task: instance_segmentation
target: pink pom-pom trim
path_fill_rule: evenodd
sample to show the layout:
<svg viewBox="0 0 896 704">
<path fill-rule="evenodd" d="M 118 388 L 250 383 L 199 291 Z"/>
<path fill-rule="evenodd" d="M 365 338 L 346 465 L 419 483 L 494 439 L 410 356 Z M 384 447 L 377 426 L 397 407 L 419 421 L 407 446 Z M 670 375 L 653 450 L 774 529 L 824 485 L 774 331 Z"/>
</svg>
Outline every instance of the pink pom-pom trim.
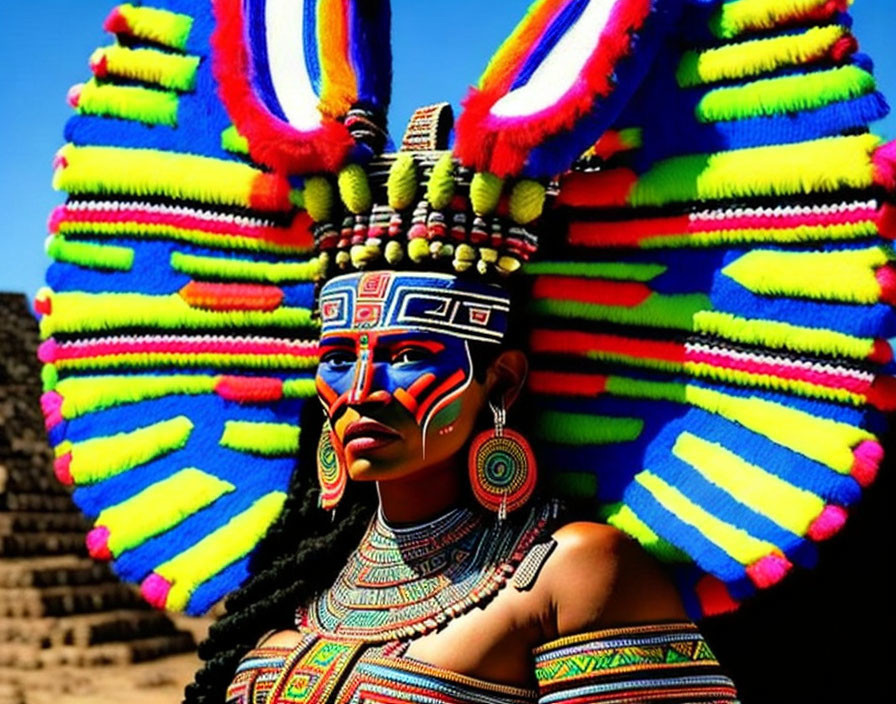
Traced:
<svg viewBox="0 0 896 704">
<path fill-rule="evenodd" d="M 54 339 L 50 338 L 39 345 L 37 355 L 41 362 L 48 364 L 56 361 L 58 354 L 58 345 Z M 38 302 L 36 299 L 35 304 L 35 309 L 37 309 Z"/>
<path fill-rule="evenodd" d="M 850 474 L 863 487 L 869 486 L 875 479 L 884 454 L 882 446 L 877 441 L 863 441 L 853 449 L 854 461 Z"/>
<path fill-rule="evenodd" d="M 769 554 L 758 560 L 746 568 L 747 573 L 756 586 L 763 588 L 769 587 L 781 581 L 792 568 L 792 563 L 785 557 L 781 554 Z"/>
<path fill-rule="evenodd" d="M 874 179 L 876 183 L 891 191 L 896 190 L 896 142 L 891 142 L 882 146 L 875 151 L 872 159 L 874 167 Z"/>
<path fill-rule="evenodd" d="M 48 232 L 52 234 L 57 234 L 61 223 L 66 217 L 66 207 L 61 205 L 54 208 L 48 218 L 47 224 Z"/>
<path fill-rule="evenodd" d="M 848 515 L 846 510 L 840 506 L 832 505 L 827 505 L 821 513 L 812 523 L 807 532 L 808 537 L 815 541 L 820 541 L 828 539 L 837 533 L 844 526 Z"/>
<path fill-rule="evenodd" d="M 169 592 L 171 588 L 171 583 L 156 573 L 151 573 L 142 583 L 140 589 L 141 593 L 147 602 L 157 609 L 165 609 Z"/>
<path fill-rule="evenodd" d="M 76 108 L 79 106 L 80 98 L 84 88 L 84 84 L 76 84 L 71 87 L 67 93 L 67 102 L 72 108 Z"/>
<path fill-rule="evenodd" d="M 50 391 L 43 394 L 40 401 L 45 420 L 45 427 L 49 431 L 63 421 L 61 413 L 61 406 L 64 398 L 58 393 L 54 391 Z"/>
<path fill-rule="evenodd" d="M 875 277 L 881 288 L 880 299 L 883 301 L 892 305 L 896 305 L 896 270 L 887 264 L 878 268 L 875 273 Z"/>
<path fill-rule="evenodd" d="M 72 485 L 74 481 L 70 470 L 70 466 L 72 458 L 71 451 L 55 459 L 54 464 L 54 471 L 55 475 L 60 482 L 66 485 Z"/>
<path fill-rule="evenodd" d="M 86 537 L 86 543 L 89 554 L 95 559 L 107 561 L 112 559 L 112 554 L 108 546 L 109 530 L 106 526 L 98 526 L 90 531 Z"/>
</svg>

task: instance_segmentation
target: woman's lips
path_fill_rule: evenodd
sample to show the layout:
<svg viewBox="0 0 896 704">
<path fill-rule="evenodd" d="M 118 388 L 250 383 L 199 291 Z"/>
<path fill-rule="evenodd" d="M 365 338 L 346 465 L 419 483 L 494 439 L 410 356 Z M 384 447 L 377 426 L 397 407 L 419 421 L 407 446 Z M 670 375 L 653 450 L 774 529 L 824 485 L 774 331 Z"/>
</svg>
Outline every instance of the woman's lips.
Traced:
<svg viewBox="0 0 896 704">
<path fill-rule="evenodd" d="M 401 434 L 390 427 L 375 421 L 365 419 L 352 422 L 346 427 L 343 439 L 343 445 L 346 450 L 350 450 L 354 453 L 375 449 L 388 445 L 402 438 Z"/>
</svg>

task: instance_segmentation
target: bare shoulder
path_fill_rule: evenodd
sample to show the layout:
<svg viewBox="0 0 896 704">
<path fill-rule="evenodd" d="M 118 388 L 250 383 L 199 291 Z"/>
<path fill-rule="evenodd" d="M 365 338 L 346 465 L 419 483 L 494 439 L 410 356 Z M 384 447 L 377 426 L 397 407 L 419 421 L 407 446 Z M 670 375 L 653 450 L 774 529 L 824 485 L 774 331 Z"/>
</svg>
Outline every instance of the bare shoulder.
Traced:
<svg viewBox="0 0 896 704">
<path fill-rule="evenodd" d="M 293 648 L 297 645 L 300 639 L 300 635 L 298 631 L 294 630 L 282 630 L 266 634 L 260 639 L 256 647 Z"/>
<path fill-rule="evenodd" d="M 638 543 L 617 529 L 608 525 L 582 521 L 564 525 L 553 534 L 558 545 L 552 558 L 545 564 L 546 587 L 550 590 L 557 636 L 617 625 L 686 618 L 678 593 L 665 571 Z"/>
</svg>

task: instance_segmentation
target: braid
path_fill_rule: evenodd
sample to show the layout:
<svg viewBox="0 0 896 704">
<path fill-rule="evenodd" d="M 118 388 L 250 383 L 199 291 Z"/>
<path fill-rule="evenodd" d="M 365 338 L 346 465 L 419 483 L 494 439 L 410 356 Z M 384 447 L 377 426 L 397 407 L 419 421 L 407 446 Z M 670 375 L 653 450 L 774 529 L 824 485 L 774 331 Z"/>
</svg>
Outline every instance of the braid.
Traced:
<svg viewBox="0 0 896 704">
<path fill-rule="evenodd" d="M 246 583 L 225 599 L 226 614 L 210 626 L 208 637 L 199 645 L 198 654 L 205 662 L 185 691 L 184 704 L 219 704 L 224 701 L 227 687 L 232 680 L 239 661 L 256 643 L 262 634 L 269 630 L 294 628 L 294 610 L 331 585 L 352 550 L 357 546 L 373 512 L 375 497 L 372 486 L 350 482 L 338 509 L 340 516 L 336 521 L 318 507 L 318 490 L 315 473 L 302 470 L 313 465 L 317 442 L 304 442 L 298 467 L 293 476 L 288 497 L 281 514 L 259 545 L 250 565 L 250 576 Z M 313 403 L 307 405 L 314 410 L 303 414 L 303 436 L 310 437 L 320 428 L 320 415 Z"/>
</svg>

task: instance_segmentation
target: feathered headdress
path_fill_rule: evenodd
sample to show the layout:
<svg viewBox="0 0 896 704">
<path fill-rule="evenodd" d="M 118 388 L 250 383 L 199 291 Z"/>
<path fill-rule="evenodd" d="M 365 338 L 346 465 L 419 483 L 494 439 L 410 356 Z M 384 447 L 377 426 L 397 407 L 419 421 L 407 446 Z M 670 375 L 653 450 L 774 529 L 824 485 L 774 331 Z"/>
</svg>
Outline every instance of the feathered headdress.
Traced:
<svg viewBox="0 0 896 704">
<path fill-rule="evenodd" d="M 519 268 L 532 282 L 530 345 L 541 466 L 559 492 L 596 501 L 595 514 L 629 533 L 673 569 L 692 617 L 720 613 L 816 558 L 816 544 L 838 531 L 881 462 L 884 413 L 895 406 L 892 358 L 896 280 L 890 241 L 896 234 L 896 151 L 866 129 L 888 111 L 849 27 L 845 0 L 539 0 L 497 53 L 458 117 L 452 157 L 433 153 L 419 122 L 398 158 L 381 156 L 390 80 L 387 3 L 347 0 L 158 0 L 118 6 L 105 25 L 118 39 L 92 56 L 93 79 L 70 93 L 75 112 L 56 162 L 55 185 L 69 194 L 50 222 L 48 287 L 36 298 L 43 336 L 44 408 L 59 479 L 75 486 L 74 501 L 96 522 L 87 545 L 157 606 L 199 614 L 246 579 L 253 548 L 281 509 L 297 461 L 300 409 L 314 393 L 316 323 L 312 313 L 315 280 L 324 268 L 387 268 L 400 253 L 424 267 L 438 262 L 499 275 Z"/>
</svg>

